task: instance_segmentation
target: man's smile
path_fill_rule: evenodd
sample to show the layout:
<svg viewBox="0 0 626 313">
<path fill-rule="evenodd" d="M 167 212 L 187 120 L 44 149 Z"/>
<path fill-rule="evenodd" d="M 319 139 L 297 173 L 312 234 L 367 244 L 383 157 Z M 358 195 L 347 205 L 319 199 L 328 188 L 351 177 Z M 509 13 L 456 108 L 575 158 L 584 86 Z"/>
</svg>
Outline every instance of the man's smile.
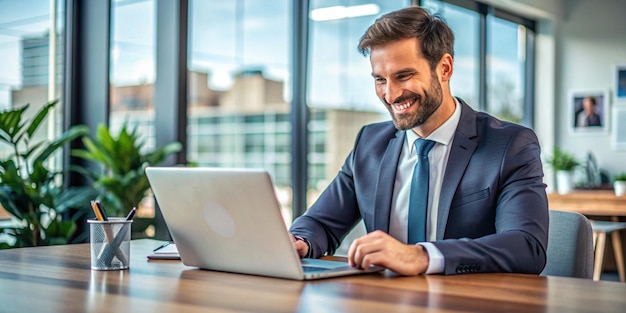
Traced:
<svg viewBox="0 0 626 313">
<path fill-rule="evenodd" d="M 416 103 L 416 99 L 414 97 L 413 99 L 407 100 L 400 103 L 396 103 L 390 104 L 390 106 L 396 114 L 397 113 L 404 113 L 411 107 Z"/>
</svg>

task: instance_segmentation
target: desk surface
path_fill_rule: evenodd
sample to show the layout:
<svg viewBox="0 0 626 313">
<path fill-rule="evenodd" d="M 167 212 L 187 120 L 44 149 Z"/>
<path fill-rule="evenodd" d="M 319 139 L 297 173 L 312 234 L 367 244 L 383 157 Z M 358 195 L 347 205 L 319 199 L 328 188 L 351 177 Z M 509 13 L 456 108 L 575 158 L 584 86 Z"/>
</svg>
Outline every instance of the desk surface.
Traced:
<svg viewBox="0 0 626 313">
<path fill-rule="evenodd" d="M 124 271 L 90 271 L 89 246 L 85 244 L 4 250 L 0 254 L 0 312 L 197 312 L 220 311 L 309 312 L 386 312 L 422 310 L 436 311 L 515 312 L 622 312 L 626 306 L 626 284 L 605 281 L 597 282 L 581 279 L 513 274 L 473 274 L 450 276 L 435 275 L 412 277 L 397 277 L 382 273 L 305 282 L 199 270 L 184 266 L 180 261 L 147 261 L 145 256 L 161 242 L 150 240 L 134 240 L 131 247 L 131 269 Z"/>
<path fill-rule="evenodd" d="M 587 215 L 604 216 L 626 216 L 626 196 L 616 197 L 613 190 L 576 190 L 570 193 L 561 195 L 556 193 L 552 193 L 548 194 L 549 209 L 576 212 Z"/>
</svg>

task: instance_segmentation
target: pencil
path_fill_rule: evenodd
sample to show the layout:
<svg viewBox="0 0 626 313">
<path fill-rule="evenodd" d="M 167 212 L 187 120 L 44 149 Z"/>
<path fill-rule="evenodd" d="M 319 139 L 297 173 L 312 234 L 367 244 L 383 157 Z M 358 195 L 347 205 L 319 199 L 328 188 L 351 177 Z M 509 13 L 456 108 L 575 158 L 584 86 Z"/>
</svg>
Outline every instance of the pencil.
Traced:
<svg viewBox="0 0 626 313">
<path fill-rule="evenodd" d="M 129 213 L 126 218 L 126 221 L 131 221 L 134 216 L 136 212 L 136 207 L 133 207 L 131 211 Z"/>
<path fill-rule="evenodd" d="M 96 206 L 96 202 L 92 200 L 91 202 L 91 206 L 95 214 L 96 218 L 98 221 L 102 221 L 104 220 L 97 205 Z"/>
<path fill-rule="evenodd" d="M 102 217 L 103 222 L 104 221 L 108 221 L 108 217 L 104 208 L 101 203 L 97 200 L 96 199 L 95 203 Z"/>
</svg>

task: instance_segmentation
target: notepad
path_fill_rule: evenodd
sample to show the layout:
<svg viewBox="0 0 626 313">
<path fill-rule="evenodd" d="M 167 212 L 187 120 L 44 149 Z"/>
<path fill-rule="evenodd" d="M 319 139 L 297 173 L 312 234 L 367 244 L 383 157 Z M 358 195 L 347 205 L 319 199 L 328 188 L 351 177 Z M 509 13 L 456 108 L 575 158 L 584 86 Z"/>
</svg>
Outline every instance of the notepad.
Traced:
<svg viewBox="0 0 626 313">
<path fill-rule="evenodd" d="M 146 257 L 149 259 L 172 260 L 180 260 L 180 256 L 177 248 L 175 244 L 170 244 L 166 246 L 153 252 Z"/>
</svg>

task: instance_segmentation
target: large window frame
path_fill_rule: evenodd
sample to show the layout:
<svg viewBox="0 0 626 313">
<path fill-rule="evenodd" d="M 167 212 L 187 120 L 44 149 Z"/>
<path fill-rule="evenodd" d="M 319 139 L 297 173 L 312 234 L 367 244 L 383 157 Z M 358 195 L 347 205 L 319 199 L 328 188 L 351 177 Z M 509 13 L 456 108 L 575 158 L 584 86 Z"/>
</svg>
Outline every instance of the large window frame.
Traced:
<svg viewBox="0 0 626 313">
<path fill-rule="evenodd" d="M 487 58 L 488 54 L 487 47 L 487 38 L 488 28 L 487 17 L 488 15 L 524 26 L 527 30 L 524 39 L 526 44 L 525 49 L 526 60 L 524 70 L 524 88 L 522 94 L 524 95 L 523 110 L 523 117 L 520 123 L 530 128 L 534 127 L 534 101 L 535 61 L 535 34 L 536 26 L 534 21 L 504 10 L 479 2 L 472 0 L 438 0 L 441 2 L 467 9 L 478 13 L 480 17 L 479 34 L 479 53 L 478 57 L 479 87 L 479 101 L 477 109 L 481 111 L 488 111 L 488 99 L 487 77 L 488 65 Z M 421 0 L 419 2 L 420 5 L 425 1 Z"/>
<path fill-rule="evenodd" d="M 107 1 L 64 0 L 66 4 L 66 80 L 64 97 L 66 101 L 64 121 L 65 128 L 78 124 L 84 124 L 95 130 L 98 124 L 108 124 L 109 114 L 109 71 L 110 19 L 111 3 Z M 156 0 L 158 27 L 156 37 L 157 44 L 155 93 L 156 125 L 155 141 L 158 147 L 167 142 L 178 141 L 185 145 L 187 124 L 186 114 L 187 96 L 187 57 L 188 0 Z M 297 217 L 305 212 L 307 204 L 307 177 L 308 134 L 307 125 L 311 116 L 306 102 L 306 91 L 309 9 L 309 0 L 293 0 L 292 11 L 293 32 L 292 37 L 291 102 L 290 121 L 293 128 L 291 157 L 293 161 L 291 166 L 293 189 L 292 199 L 293 217 Z M 489 14 L 524 25 L 531 31 L 527 32 L 525 82 L 524 125 L 533 127 L 534 93 L 534 22 L 499 9 L 471 0 L 442 0 L 448 3 L 479 12 L 481 16 L 480 83 L 481 106 L 485 104 L 486 90 L 486 34 L 484 17 Z M 170 164 L 186 162 L 186 146 Z M 71 184 L 83 184 L 77 177 L 70 177 L 66 181 Z M 78 162 L 66 153 L 66 166 Z M 157 238 L 168 238 L 167 233 L 157 230 Z M 411 4 L 418 4 L 422 1 L 412 0 Z"/>
</svg>

